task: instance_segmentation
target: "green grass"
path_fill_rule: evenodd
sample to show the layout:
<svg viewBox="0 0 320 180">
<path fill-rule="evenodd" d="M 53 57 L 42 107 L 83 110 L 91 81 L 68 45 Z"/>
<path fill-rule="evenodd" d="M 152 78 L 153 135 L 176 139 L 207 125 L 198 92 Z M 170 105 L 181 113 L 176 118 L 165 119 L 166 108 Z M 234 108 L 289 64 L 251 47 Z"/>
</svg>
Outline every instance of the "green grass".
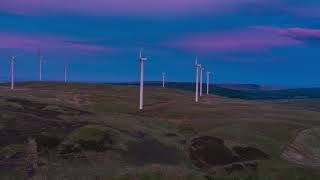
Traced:
<svg viewBox="0 0 320 180">
<path fill-rule="evenodd" d="M 91 126 L 86 126 L 79 129 L 75 131 L 69 136 L 69 140 L 82 144 L 83 143 L 102 143 L 105 138 L 107 134 L 108 130 L 108 128 L 102 126 L 98 126 L 90 125 Z"/>
<path fill-rule="evenodd" d="M 69 114 L 75 113 L 70 110 L 68 110 L 56 105 L 49 105 L 44 108 L 42 109 L 45 110 L 52 111 L 64 114 L 71 113 Z"/>
<path fill-rule="evenodd" d="M 149 140 L 144 140 L 141 142 L 132 142 L 128 143 L 128 148 L 124 155 L 128 161 L 129 162 L 133 164 L 141 166 L 141 165 L 152 164 L 162 164 L 171 165 L 169 164 L 177 165 L 181 164 L 181 163 L 183 159 L 183 154 L 178 148 L 164 144 L 156 140 L 152 139 L 147 139 Z"/>
<path fill-rule="evenodd" d="M 3 157 L 1 158 L 9 159 L 15 156 L 20 153 L 23 153 L 24 152 L 24 148 L 25 148 L 23 144 L 11 144 L 13 145 L 9 145 L 4 147 L 0 147 L 0 158 Z"/>
<path fill-rule="evenodd" d="M 217 96 L 203 96 L 198 104 L 194 103 L 194 92 L 171 89 L 165 89 L 154 87 L 145 87 L 145 110 L 140 112 L 137 108 L 138 104 L 138 87 L 113 85 L 78 83 L 40 82 L 26 82 L 17 84 L 18 88 L 28 88 L 24 90 L 11 91 L 0 89 L 0 93 L 5 97 L 14 97 L 20 99 L 27 99 L 47 104 L 46 109 L 63 115 L 53 119 L 44 118 L 31 122 L 39 124 L 40 132 L 45 133 L 49 128 L 53 134 L 65 139 L 59 146 L 65 143 L 77 144 L 85 150 L 90 150 L 90 156 L 86 156 L 85 160 L 74 160 L 80 165 L 73 168 L 69 161 L 58 156 L 54 148 L 50 150 L 54 158 L 50 159 L 54 165 L 62 166 L 57 169 L 53 166 L 49 174 L 56 174 L 62 177 L 68 167 L 73 170 L 67 173 L 68 177 L 77 174 L 88 179 L 94 179 L 93 174 L 107 179 L 108 174 L 100 175 L 104 168 L 110 167 L 103 161 L 110 160 L 111 164 L 116 164 L 120 172 L 115 172 L 113 177 L 120 177 L 125 174 L 127 166 L 134 169 L 141 179 L 180 179 L 174 174 L 182 174 L 181 172 L 195 172 L 196 176 L 192 176 L 188 179 L 205 179 L 205 174 L 215 179 L 238 180 L 245 179 L 252 180 L 320 179 L 319 170 L 307 167 L 302 168 L 293 165 L 280 158 L 281 150 L 294 139 L 301 130 L 320 126 L 320 112 L 305 107 L 319 103 L 320 100 L 304 101 L 298 101 L 299 108 L 292 101 L 288 104 L 278 101 L 250 101 L 238 99 L 233 99 Z M 232 143 L 253 146 L 265 152 L 271 156 L 271 160 L 261 160 L 256 174 L 245 173 L 240 175 L 228 175 L 220 177 L 207 170 L 200 170 L 192 165 L 188 156 L 188 143 L 191 139 L 203 135 L 215 136 Z M 161 157 L 161 147 L 168 147 L 176 149 L 178 153 L 172 156 L 182 156 L 177 163 L 168 163 L 186 170 L 167 173 L 145 169 L 128 160 L 124 154 L 130 149 L 130 143 L 143 143 L 145 139 L 154 139 L 162 145 L 152 151 L 157 158 Z M 11 128 L 15 130 L 11 120 L 15 118 L 14 113 L 19 114 L 19 109 L 25 108 L 18 104 L 11 104 L 17 112 L 9 112 L 5 110 L 7 106 L 6 101 L 0 100 L 1 109 L 0 130 Z M 83 127 L 78 128 L 62 135 L 60 126 L 63 122 L 84 123 Z M 66 113 L 60 105 L 89 111 L 93 114 L 83 115 L 75 115 Z M 143 163 L 143 166 L 149 166 L 155 163 L 165 167 L 169 166 L 167 161 L 148 161 Z M 27 126 L 16 132 L 22 136 L 36 132 Z M 14 154 L 15 148 L 1 147 L 0 154 Z M 317 138 L 306 138 L 305 143 L 317 145 Z M 143 154 L 131 154 L 135 161 L 143 160 Z M 50 123 L 60 128 L 51 129 Z M 140 138 L 138 132 L 142 132 L 145 136 Z M 46 161 L 47 155 L 41 154 L 42 158 Z M 26 117 L 25 113 L 17 117 Z M 176 134 L 176 136 L 169 136 L 165 134 Z M 0 174 L 0 179 L 7 176 Z M 32 119 L 38 114 L 33 113 Z M 105 155 L 112 152 L 112 156 Z M 80 102 L 89 102 L 84 105 Z M 147 145 L 142 148 L 152 147 Z M 96 153 L 97 149 L 103 150 Z M 187 180 L 187 175 L 182 177 Z M 22 118 L 21 123 L 26 121 Z M 175 157 L 168 156 L 173 160 Z M 78 102 L 74 102 L 75 97 Z"/>
<path fill-rule="evenodd" d="M 160 174 L 152 173 L 142 173 L 138 175 L 138 178 L 141 180 L 161 180 L 163 179 Z"/>
<path fill-rule="evenodd" d="M 258 170 L 259 176 L 259 178 L 269 177 L 268 178 L 273 180 L 273 179 L 277 180 L 278 179 L 285 179 L 292 180 L 290 179 L 299 180 L 312 180 L 317 179 L 320 175 L 319 171 L 316 169 L 309 168 L 297 166 L 290 163 L 284 160 L 278 159 L 272 159 L 270 160 L 262 161 L 262 163 L 260 163 L 259 172 Z"/>
<path fill-rule="evenodd" d="M 111 146 L 114 142 L 114 137 L 115 139 L 116 135 L 115 131 L 107 127 L 100 125 L 89 125 L 82 127 L 72 132 L 66 139 L 64 143 L 65 145 L 72 144 L 77 145 L 77 143 L 81 147 L 85 149 L 91 150 L 95 150 L 107 148 Z"/>
<path fill-rule="evenodd" d="M 311 148 L 316 149 L 319 151 L 320 151 L 320 129 L 311 129 L 313 130 L 309 130 L 308 133 L 303 136 L 301 140 L 307 145 Z"/>
</svg>

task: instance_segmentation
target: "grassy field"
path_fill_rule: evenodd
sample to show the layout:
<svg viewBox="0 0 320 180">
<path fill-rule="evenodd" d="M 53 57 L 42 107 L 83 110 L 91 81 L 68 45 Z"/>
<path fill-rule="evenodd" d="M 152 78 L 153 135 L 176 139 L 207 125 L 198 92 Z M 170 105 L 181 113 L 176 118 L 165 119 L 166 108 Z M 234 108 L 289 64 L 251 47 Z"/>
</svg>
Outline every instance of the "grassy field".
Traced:
<svg viewBox="0 0 320 180">
<path fill-rule="evenodd" d="M 145 87 L 145 108 L 142 112 L 138 110 L 139 90 L 137 86 L 123 85 L 112 85 L 77 83 L 43 82 L 25 82 L 18 83 L 15 91 L 10 91 L 7 84 L 0 84 L 0 179 L 25 179 L 30 176 L 36 179 L 73 179 L 77 180 L 86 179 L 137 179 L 141 180 L 176 179 L 194 179 L 209 180 L 214 179 L 239 180 L 243 179 L 254 180 L 291 180 L 320 179 L 320 168 L 317 164 L 320 151 L 320 131 L 308 132 L 308 138 L 301 138 L 300 132 L 320 127 L 320 99 L 278 100 L 245 100 L 212 95 L 201 97 L 198 105 L 194 101 L 193 92 L 174 89 L 165 89 L 154 87 Z M 313 158 L 304 158 L 305 163 L 296 163 L 287 158 L 283 158 L 283 152 L 297 140 L 306 139 L 313 143 L 312 150 L 313 154 L 308 154 L 307 147 L 294 153 L 306 153 Z M 37 144 L 31 143 L 30 139 L 34 139 Z"/>
</svg>

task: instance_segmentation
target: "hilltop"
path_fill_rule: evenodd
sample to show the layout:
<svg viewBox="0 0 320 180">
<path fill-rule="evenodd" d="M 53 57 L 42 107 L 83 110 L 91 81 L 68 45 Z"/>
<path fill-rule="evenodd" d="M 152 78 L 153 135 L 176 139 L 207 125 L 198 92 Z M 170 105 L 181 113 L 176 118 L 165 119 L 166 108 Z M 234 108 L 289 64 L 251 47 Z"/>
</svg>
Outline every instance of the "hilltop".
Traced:
<svg viewBox="0 0 320 180">
<path fill-rule="evenodd" d="M 189 84 L 170 84 L 164 89 L 150 85 L 145 88 L 145 108 L 142 112 L 137 109 L 139 89 L 134 85 L 119 85 L 84 83 L 38 82 L 23 82 L 16 85 L 16 90 L 10 91 L 7 84 L 0 84 L 0 130 L 0 179 L 25 179 L 29 173 L 28 169 L 30 162 L 38 162 L 34 175 L 41 179 L 48 177 L 55 179 L 197 179 L 234 179 L 231 177 L 253 179 L 319 179 L 319 143 L 320 112 L 319 99 L 265 100 L 250 100 L 222 97 L 219 93 L 201 97 L 200 102 L 196 104 Z M 233 89 L 227 92 L 238 92 Z"/>
</svg>

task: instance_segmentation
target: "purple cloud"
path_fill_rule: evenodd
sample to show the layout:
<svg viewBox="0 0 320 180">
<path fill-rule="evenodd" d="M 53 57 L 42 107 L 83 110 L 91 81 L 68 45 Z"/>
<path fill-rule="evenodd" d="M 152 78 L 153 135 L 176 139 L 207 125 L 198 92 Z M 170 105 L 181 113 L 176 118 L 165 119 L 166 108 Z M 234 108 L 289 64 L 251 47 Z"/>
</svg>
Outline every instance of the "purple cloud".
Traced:
<svg viewBox="0 0 320 180">
<path fill-rule="evenodd" d="M 55 13 L 59 12 L 75 14 L 105 15 L 142 15 L 155 15 L 161 13 L 176 15 L 179 13 L 189 13 L 194 11 L 218 12 L 225 12 L 234 8 L 234 6 L 243 3 L 269 3 L 270 0 L 221 0 L 97 0 L 83 1 L 79 2 L 79 0 L 8 0 L 1 0 L 0 12 L 1 11 L 20 14 L 43 14 L 55 12 Z"/>
<path fill-rule="evenodd" d="M 237 30 L 225 32 L 211 33 L 201 33 L 178 39 L 171 41 L 165 43 L 167 46 L 186 50 L 194 52 L 242 52 L 261 51 L 269 49 L 269 48 L 285 46 L 296 46 L 303 45 L 303 43 L 297 40 L 290 37 L 284 37 L 276 35 L 272 33 L 266 32 L 261 32 L 255 29 L 248 29 L 246 30 Z"/>
<path fill-rule="evenodd" d="M 32 49 L 41 47 L 43 49 L 70 49 L 86 51 L 104 51 L 108 52 L 116 50 L 114 48 L 102 46 L 92 45 L 77 43 L 70 43 L 73 39 L 63 37 L 51 36 L 28 36 L 12 34 L 4 32 L 0 32 L 0 48 L 24 49 Z"/>
<path fill-rule="evenodd" d="M 256 26 L 255 29 L 269 32 L 283 36 L 291 37 L 297 39 L 320 39 L 320 29 L 298 28 L 300 27 L 290 28 L 279 28 L 267 26 Z"/>
</svg>

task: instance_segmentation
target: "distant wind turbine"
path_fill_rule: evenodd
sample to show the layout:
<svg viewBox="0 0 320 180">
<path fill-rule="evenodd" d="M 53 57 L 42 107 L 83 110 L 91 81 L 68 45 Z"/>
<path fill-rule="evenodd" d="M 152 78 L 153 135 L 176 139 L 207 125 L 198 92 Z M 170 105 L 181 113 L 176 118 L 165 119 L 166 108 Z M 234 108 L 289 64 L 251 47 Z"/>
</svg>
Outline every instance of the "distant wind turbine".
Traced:
<svg viewBox="0 0 320 180">
<path fill-rule="evenodd" d="M 165 88 L 165 79 L 166 73 L 164 71 L 162 74 L 162 87 Z"/>
<path fill-rule="evenodd" d="M 68 68 L 67 64 L 65 64 L 64 69 L 64 82 L 67 83 L 67 78 Z"/>
<path fill-rule="evenodd" d="M 12 57 L 11 62 L 11 90 L 15 89 L 14 88 L 14 71 L 15 57 Z"/>
<path fill-rule="evenodd" d="M 202 65 L 200 65 L 200 96 L 202 96 L 203 90 L 203 73 L 204 67 L 203 69 Z"/>
<path fill-rule="evenodd" d="M 43 55 L 42 57 L 39 50 L 39 81 L 42 81 L 42 69 Z"/>
<path fill-rule="evenodd" d="M 142 110 L 143 108 L 143 104 L 144 88 L 144 61 L 145 61 L 148 59 L 142 56 L 142 52 L 141 49 L 139 55 L 140 69 L 140 98 L 139 109 Z"/>
<path fill-rule="evenodd" d="M 25 53 L 21 53 L 19 54 L 18 54 L 14 56 L 12 56 L 11 61 L 11 90 L 14 90 L 14 74 L 15 70 L 14 72 L 16 57 L 23 55 Z"/>
<path fill-rule="evenodd" d="M 197 57 L 195 62 L 196 74 L 196 87 L 195 98 L 195 102 L 198 102 L 199 98 L 199 68 L 201 68 L 201 66 L 202 65 L 198 64 L 197 59 Z"/>
<path fill-rule="evenodd" d="M 210 80 L 210 76 L 211 72 L 207 71 L 206 73 L 207 77 L 207 95 L 209 95 L 209 88 Z"/>
</svg>

